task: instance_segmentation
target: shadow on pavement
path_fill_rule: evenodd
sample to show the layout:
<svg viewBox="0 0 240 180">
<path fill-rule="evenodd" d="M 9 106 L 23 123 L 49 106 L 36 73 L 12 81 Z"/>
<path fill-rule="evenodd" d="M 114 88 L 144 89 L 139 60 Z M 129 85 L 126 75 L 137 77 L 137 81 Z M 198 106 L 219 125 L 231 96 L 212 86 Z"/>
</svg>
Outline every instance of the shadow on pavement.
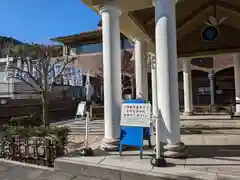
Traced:
<svg viewBox="0 0 240 180">
<path fill-rule="evenodd" d="M 192 158 L 213 158 L 218 157 L 216 158 L 227 157 L 240 157 L 240 150 L 240 145 L 189 145 L 188 148 L 189 154 L 191 159 Z M 239 159 L 234 161 L 239 161 L 239 166 L 240 164 L 240 158 Z"/>
</svg>

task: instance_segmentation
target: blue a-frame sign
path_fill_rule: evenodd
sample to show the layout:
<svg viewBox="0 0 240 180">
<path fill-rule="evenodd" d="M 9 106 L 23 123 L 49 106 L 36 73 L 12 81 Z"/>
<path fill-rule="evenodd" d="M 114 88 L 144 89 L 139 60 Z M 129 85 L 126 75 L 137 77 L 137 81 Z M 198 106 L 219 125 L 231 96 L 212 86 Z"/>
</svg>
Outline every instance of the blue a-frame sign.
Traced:
<svg viewBox="0 0 240 180">
<path fill-rule="evenodd" d="M 139 147 L 140 151 L 140 158 L 142 158 L 143 154 L 143 142 L 144 140 L 148 140 L 149 144 L 149 148 L 151 148 L 151 142 L 150 138 L 151 138 L 150 128 L 148 127 L 130 126 L 125 126 L 121 125 L 121 129 L 120 146 L 120 156 L 122 156 L 123 146 L 124 145 L 130 146 Z M 137 99 L 134 99 L 130 100 L 126 100 L 122 103 L 127 104 L 142 104 L 146 103 L 145 100 Z"/>
</svg>

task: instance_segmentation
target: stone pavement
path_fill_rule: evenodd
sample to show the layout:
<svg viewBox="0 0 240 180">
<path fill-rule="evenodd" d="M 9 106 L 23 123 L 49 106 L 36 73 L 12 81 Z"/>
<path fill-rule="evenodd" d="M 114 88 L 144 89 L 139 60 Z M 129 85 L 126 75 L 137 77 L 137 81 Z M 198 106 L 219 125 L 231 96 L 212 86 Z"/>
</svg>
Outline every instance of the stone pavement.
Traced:
<svg viewBox="0 0 240 180">
<path fill-rule="evenodd" d="M 62 172 L 56 171 L 53 169 L 41 167 L 39 167 L 31 165 L 27 165 L 22 163 L 6 161 L 7 160 L 0 159 L 0 180 L 90 180 L 83 177 L 78 177 Z"/>
<path fill-rule="evenodd" d="M 69 119 L 69 120 L 52 123 L 53 124 L 59 126 L 65 126 L 69 127 L 71 131 L 70 134 L 73 135 L 84 135 L 85 133 L 85 120 L 75 119 Z M 221 114 L 217 115 L 200 115 L 188 116 L 180 115 L 182 121 L 183 120 L 222 120 L 226 121 L 231 119 L 231 116 L 229 115 L 224 114 Z M 90 121 L 88 126 L 89 128 L 89 134 L 94 135 L 103 135 L 104 133 L 104 120 L 92 120 L 94 121 Z"/>
<path fill-rule="evenodd" d="M 170 180 L 194 179 L 198 180 L 202 179 L 209 180 L 240 180 L 240 120 L 185 120 L 181 122 L 181 127 L 182 141 L 187 145 L 188 145 L 190 157 L 186 159 L 167 159 L 170 167 L 164 168 L 153 168 L 150 164 L 152 150 L 144 149 L 144 158 L 140 160 L 139 155 L 139 151 L 132 151 L 124 152 L 123 157 L 119 157 L 118 153 L 98 154 L 94 157 L 80 157 L 77 152 L 72 154 L 67 157 L 59 158 L 55 163 L 55 169 L 46 168 L 33 166 L 20 163 L 14 163 L 1 159 L 0 160 L 0 180 L 136 180 Z M 93 136 L 91 142 L 95 147 L 101 138 L 100 136 Z M 75 137 L 75 141 L 79 143 L 83 141 L 83 136 L 79 137 L 80 138 Z M 153 136 L 153 141 L 155 140 Z"/>
<path fill-rule="evenodd" d="M 181 122 L 181 137 L 183 142 L 188 145 L 190 158 L 184 159 L 166 159 L 169 163 L 169 167 L 165 168 L 155 168 L 150 165 L 152 150 L 145 150 L 143 159 L 139 160 L 139 151 L 131 151 L 125 152 L 123 157 L 119 157 L 118 153 L 110 153 L 100 154 L 94 157 L 81 157 L 76 153 L 68 157 L 60 158 L 55 161 L 56 168 L 62 170 L 71 174 L 88 176 L 94 178 L 109 180 L 135 180 L 170 179 L 191 179 L 222 180 L 224 179 L 229 180 L 233 179 L 238 180 L 240 179 L 240 124 L 239 120 L 186 120 Z M 155 140 L 153 136 L 153 141 Z M 92 145 L 96 146 L 97 144 Z"/>
</svg>

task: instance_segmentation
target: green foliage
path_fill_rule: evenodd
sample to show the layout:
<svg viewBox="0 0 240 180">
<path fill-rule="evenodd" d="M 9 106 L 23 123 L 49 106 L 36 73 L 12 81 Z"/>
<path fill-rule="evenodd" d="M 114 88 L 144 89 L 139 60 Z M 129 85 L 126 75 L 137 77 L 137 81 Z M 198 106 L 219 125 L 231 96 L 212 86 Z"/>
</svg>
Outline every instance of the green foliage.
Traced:
<svg viewBox="0 0 240 180">
<path fill-rule="evenodd" d="M 37 118 L 35 114 L 33 115 L 28 115 L 16 117 L 12 117 L 9 122 L 8 125 L 11 126 L 23 126 L 24 128 L 28 128 L 34 126 L 40 126 L 41 124 L 41 120 Z"/>
<path fill-rule="evenodd" d="M 21 42 L 13 38 L 4 36 L 0 36 L 0 46 L 8 43 L 11 44 L 15 45 L 19 44 L 23 44 Z"/>
<path fill-rule="evenodd" d="M 62 47 L 60 46 L 50 46 L 35 44 L 15 44 L 17 45 L 12 46 L 10 50 L 10 56 L 15 57 L 22 57 L 23 60 L 25 56 L 26 57 L 30 57 L 33 59 L 43 58 L 41 56 L 55 57 L 59 57 L 62 56 Z"/>
<path fill-rule="evenodd" d="M 68 139 L 67 138 L 70 130 L 66 127 L 59 127 L 51 125 L 47 126 L 46 128 L 41 124 L 41 120 L 35 117 L 37 116 L 34 115 L 27 115 L 29 116 L 12 117 L 8 124 L 4 126 L 3 131 L 3 136 L 5 136 L 9 138 L 16 135 L 24 138 L 33 137 L 44 138 L 48 138 L 55 142 L 58 146 L 63 148 L 66 144 Z"/>
<path fill-rule="evenodd" d="M 13 57 L 19 57 L 19 56 L 23 59 L 27 58 L 25 57 L 37 58 L 38 56 L 37 52 L 34 46 L 29 44 L 17 44 L 19 45 L 15 45 L 11 47 L 10 52 L 10 56 Z"/>
</svg>

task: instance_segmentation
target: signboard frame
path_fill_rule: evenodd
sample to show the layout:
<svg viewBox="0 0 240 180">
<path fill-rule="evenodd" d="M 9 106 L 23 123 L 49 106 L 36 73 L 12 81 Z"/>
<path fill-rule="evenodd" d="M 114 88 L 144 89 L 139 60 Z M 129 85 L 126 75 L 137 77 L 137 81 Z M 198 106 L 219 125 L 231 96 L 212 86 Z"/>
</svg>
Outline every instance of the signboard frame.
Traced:
<svg viewBox="0 0 240 180">
<path fill-rule="evenodd" d="M 85 115 L 86 111 L 86 101 L 83 101 L 79 103 L 77 109 L 75 117 L 81 116 L 81 117 Z"/>
<path fill-rule="evenodd" d="M 151 114 L 151 104 L 147 102 L 146 104 L 144 100 L 140 100 L 136 99 L 138 100 L 130 100 L 126 101 L 122 104 L 121 119 L 120 125 L 121 129 L 120 146 L 119 152 L 122 157 L 122 153 L 123 145 L 139 147 L 140 151 L 140 158 L 144 157 L 143 156 L 143 140 L 148 140 L 149 142 L 149 147 L 151 148 L 150 132 Z"/>
<path fill-rule="evenodd" d="M 150 127 L 151 119 L 151 104 L 149 103 L 125 103 L 127 104 L 122 104 L 121 119 L 120 125 L 122 126 L 141 127 Z"/>
</svg>

